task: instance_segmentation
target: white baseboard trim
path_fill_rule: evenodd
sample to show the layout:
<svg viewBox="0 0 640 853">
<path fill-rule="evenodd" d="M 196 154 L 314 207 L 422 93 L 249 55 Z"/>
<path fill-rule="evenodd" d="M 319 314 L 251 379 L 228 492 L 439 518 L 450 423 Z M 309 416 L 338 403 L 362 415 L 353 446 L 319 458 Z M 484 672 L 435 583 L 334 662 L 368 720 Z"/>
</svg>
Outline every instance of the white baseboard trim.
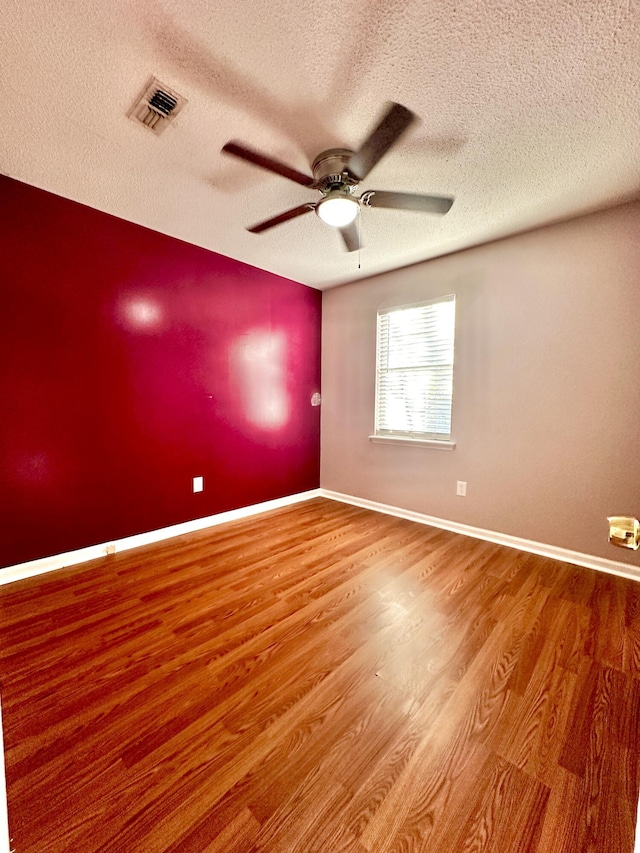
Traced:
<svg viewBox="0 0 640 853">
<path fill-rule="evenodd" d="M 320 496 L 320 489 L 315 489 L 228 511 L 113 541 L 19 564 L 0 569 L 0 585 L 11 583 L 62 568 L 97 559 L 111 554 L 162 541 L 167 539 L 229 522 L 312 499 Z"/>
<path fill-rule="evenodd" d="M 158 542 L 167 539 L 309 500 L 316 497 L 322 497 L 443 529 L 546 557 L 635 580 L 640 581 L 640 569 L 623 563 L 509 535 L 431 516 L 417 512 L 321 488 L 303 492 L 194 520 L 69 552 L 27 562 L 0 569 L 0 585 L 6 584 L 103 557 L 107 555 Z"/>
<path fill-rule="evenodd" d="M 330 499 L 428 525 L 546 557 L 634 580 L 640 582 L 640 569 L 627 564 L 550 545 L 431 516 L 425 514 L 348 495 L 321 488 L 320 495 Z"/>
</svg>

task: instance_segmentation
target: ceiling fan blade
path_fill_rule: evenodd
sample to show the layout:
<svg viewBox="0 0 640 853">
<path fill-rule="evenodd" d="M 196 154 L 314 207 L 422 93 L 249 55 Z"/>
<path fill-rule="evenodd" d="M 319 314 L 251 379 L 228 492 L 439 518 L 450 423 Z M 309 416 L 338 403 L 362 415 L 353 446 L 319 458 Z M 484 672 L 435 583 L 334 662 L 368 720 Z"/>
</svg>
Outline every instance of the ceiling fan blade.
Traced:
<svg viewBox="0 0 640 853">
<path fill-rule="evenodd" d="M 366 206 L 373 207 L 399 209 L 432 213 L 444 215 L 448 212 L 455 200 L 450 197 L 418 194 L 402 192 L 381 191 L 371 190 L 364 193 L 359 200 Z"/>
<path fill-rule="evenodd" d="M 363 180 L 371 170 L 415 119 L 415 114 L 405 107 L 397 103 L 392 103 L 379 123 L 362 145 L 359 150 L 352 155 L 348 165 L 348 171 L 356 180 Z"/>
<path fill-rule="evenodd" d="M 247 147 L 240 142 L 230 141 L 223 146 L 222 151 L 226 153 L 237 157 L 296 182 L 304 186 L 313 186 L 315 180 L 310 176 L 306 175 L 268 156 Z"/>
<path fill-rule="evenodd" d="M 306 203 L 297 207 L 288 210 L 276 216 L 255 225 L 247 229 L 250 233 L 260 233 L 268 229 L 287 221 L 300 216 L 315 209 L 316 203 Z"/>
<path fill-rule="evenodd" d="M 359 232 L 355 221 L 339 229 L 343 239 L 347 252 L 357 251 L 360 247 L 360 243 Z"/>
</svg>

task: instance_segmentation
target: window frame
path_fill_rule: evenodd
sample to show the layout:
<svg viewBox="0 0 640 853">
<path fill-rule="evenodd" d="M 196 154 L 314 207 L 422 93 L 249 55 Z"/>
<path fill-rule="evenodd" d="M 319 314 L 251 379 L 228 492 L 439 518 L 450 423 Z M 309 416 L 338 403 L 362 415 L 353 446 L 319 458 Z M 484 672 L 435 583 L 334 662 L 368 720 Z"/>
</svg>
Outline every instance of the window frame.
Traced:
<svg viewBox="0 0 640 853">
<path fill-rule="evenodd" d="M 425 308 L 429 306 L 449 302 L 453 302 L 453 341 L 450 364 L 451 376 L 451 391 L 449 399 L 449 411 L 450 425 L 453 415 L 453 385 L 455 361 L 456 309 L 456 293 L 450 293 L 427 300 L 382 308 L 378 309 L 376 317 L 376 368 L 374 410 L 374 427 L 373 434 L 368 437 L 373 442 L 383 444 L 413 445 L 441 449 L 452 450 L 455 446 L 455 442 L 452 438 L 451 427 L 449 433 L 422 432 L 380 429 L 379 425 L 380 409 L 381 379 L 386 372 L 381 366 L 380 352 L 381 318 L 395 312 L 415 308 Z M 389 348 L 386 349 L 388 360 Z"/>
</svg>

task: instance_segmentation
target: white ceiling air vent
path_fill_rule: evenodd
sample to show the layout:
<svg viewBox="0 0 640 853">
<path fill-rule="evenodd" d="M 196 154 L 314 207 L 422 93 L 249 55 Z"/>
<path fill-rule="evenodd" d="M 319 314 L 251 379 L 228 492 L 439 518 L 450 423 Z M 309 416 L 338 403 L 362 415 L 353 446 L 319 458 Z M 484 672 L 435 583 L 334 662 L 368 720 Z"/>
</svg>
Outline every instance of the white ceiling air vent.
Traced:
<svg viewBox="0 0 640 853">
<path fill-rule="evenodd" d="M 154 77 L 150 81 L 128 114 L 129 117 L 143 124 L 159 136 L 173 120 L 187 102 L 183 97 Z"/>
</svg>

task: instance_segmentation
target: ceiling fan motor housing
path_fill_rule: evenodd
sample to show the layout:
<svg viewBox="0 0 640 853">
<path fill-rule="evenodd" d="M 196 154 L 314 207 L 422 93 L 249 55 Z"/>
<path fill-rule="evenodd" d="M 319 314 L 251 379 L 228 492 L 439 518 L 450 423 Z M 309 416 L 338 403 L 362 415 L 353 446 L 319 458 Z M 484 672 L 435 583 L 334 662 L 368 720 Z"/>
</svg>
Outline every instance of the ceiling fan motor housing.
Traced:
<svg viewBox="0 0 640 853">
<path fill-rule="evenodd" d="M 343 188 L 353 193 L 357 182 L 347 171 L 348 164 L 353 154 L 351 150 L 340 148 L 326 150 L 318 155 L 313 162 L 312 167 L 315 186 L 322 192 L 326 192 L 336 188 Z"/>
</svg>

